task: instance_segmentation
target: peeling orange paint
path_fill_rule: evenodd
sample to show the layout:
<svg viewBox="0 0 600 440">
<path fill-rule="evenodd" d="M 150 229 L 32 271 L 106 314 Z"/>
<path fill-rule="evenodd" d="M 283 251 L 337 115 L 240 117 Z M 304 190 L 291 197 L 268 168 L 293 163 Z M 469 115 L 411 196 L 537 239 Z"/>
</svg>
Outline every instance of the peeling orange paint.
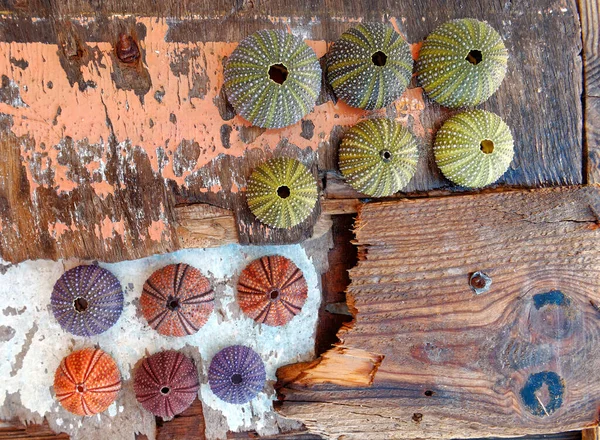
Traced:
<svg viewBox="0 0 600 440">
<path fill-rule="evenodd" d="M 161 240 L 163 234 L 168 234 L 168 231 L 166 225 L 163 221 L 152 221 L 152 222 L 148 229 L 148 234 L 150 239 L 157 242 Z"/>
<path fill-rule="evenodd" d="M 98 147 L 92 158 L 86 157 L 85 167 L 92 178 L 91 185 L 98 196 L 105 199 L 117 189 L 105 181 L 104 167 L 108 160 L 108 141 L 113 135 L 120 144 L 140 148 L 147 154 L 154 171 L 184 187 L 188 177 L 221 154 L 242 157 L 249 149 L 260 148 L 270 152 L 283 140 L 302 148 L 316 151 L 321 143 L 327 141 L 335 126 L 349 126 L 368 116 L 385 116 L 385 108 L 374 113 L 352 108 L 340 101 L 335 105 L 330 101 L 318 106 L 305 118 L 314 124 L 314 137 L 308 140 L 302 137 L 302 122 L 281 129 L 267 130 L 250 143 L 242 141 L 243 132 L 240 128 L 252 125 L 238 116 L 229 121 L 222 120 L 215 102 L 223 85 L 223 60 L 237 47 L 235 42 L 203 42 L 175 43 L 164 41 L 169 28 L 166 19 L 146 18 L 136 20 L 146 27 L 146 37 L 139 43 L 145 54 L 144 65 L 151 79 L 151 88 L 142 100 L 131 90 L 118 89 L 111 76 L 115 69 L 111 55 L 113 48 L 109 42 L 86 42 L 95 60 L 81 67 L 83 80 L 96 85 L 81 92 L 78 84 L 70 85 L 58 55 L 59 48 L 56 44 L 5 42 L 0 43 L 0 74 L 6 75 L 18 86 L 23 105 L 0 104 L 0 111 L 13 117 L 12 131 L 17 136 L 27 137 L 33 141 L 22 146 L 21 154 L 26 170 L 32 201 L 38 187 L 52 185 L 58 193 L 67 193 L 77 188 L 79 183 L 69 161 L 59 160 L 67 137 L 71 138 L 74 151 L 84 163 L 84 154 L 91 144 Z M 408 90 L 395 104 L 398 115 L 397 120 L 405 124 L 412 115 L 415 135 L 426 136 L 419 116 L 424 108 L 422 88 Z M 183 140 L 197 142 L 201 148 L 199 156 L 193 165 L 176 173 L 177 150 Z M 107 238 L 124 232 L 123 220 L 112 222 L 107 216 L 96 229 L 97 235 Z M 153 241 L 169 230 L 162 219 L 152 223 L 148 234 Z M 320 40 L 306 40 L 320 58 L 326 53 L 330 43 Z M 221 142 L 222 125 L 232 127 L 228 149 Z M 65 225 L 59 222 L 50 228 L 57 239 L 66 232 Z M 268 17 L 274 23 L 291 23 L 299 17 Z M 25 70 L 9 62 L 11 58 L 24 59 L 30 65 Z M 219 182 L 199 191 L 223 191 Z M 331 17 L 332 20 L 353 23 L 362 21 L 344 17 Z M 411 46 L 413 57 L 417 57 L 420 46 L 419 42 Z M 389 22 L 399 31 L 398 21 L 392 17 Z M 170 65 L 179 65 L 180 71 L 174 72 Z M 314 16 L 306 27 L 318 22 Z M 121 154 L 127 159 L 127 151 L 122 147 Z M 84 18 L 81 23 L 92 22 L 92 18 Z M 294 33 L 302 33 L 304 28 L 294 29 Z M 234 185 L 231 191 L 236 192 L 241 189 Z"/>
<path fill-rule="evenodd" d="M 56 222 L 56 223 L 48 225 L 48 230 L 51 236 L 58 241 L 59 241 L 63 234 L 67 233 L 66 232 L 71 230 L 70 226 L 67 225 L 59 221 Z"/>
</svg>

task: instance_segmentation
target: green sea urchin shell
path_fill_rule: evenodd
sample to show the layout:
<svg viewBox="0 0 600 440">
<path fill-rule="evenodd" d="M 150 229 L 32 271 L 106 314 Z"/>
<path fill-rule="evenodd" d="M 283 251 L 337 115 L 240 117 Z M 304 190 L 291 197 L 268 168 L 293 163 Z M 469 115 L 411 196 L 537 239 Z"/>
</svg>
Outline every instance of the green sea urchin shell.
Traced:
<svg viewBox="0 0 600 440">
<path fill-rule="evenodd" d="M 265 128 L 280 128 L 294 124 L 311 111 L 320 92 L 322 71 L 315 52 L 298 37 L 283 31 L 261 30 L 244 39 L 229 57 L 224 69 L 225 90 L 232 105 L 241 116 L 257 126 Z"/>
<path fill-rule="evenodd" d="M 511 162 L 514 154 L 513 145 L 513 138 L 509 128 L 498 115 L 484 110 L 469 110 L 453 116 L 447 120 L 437 133 L 434 146 L 435 161 L 446 178 L 459 185 L 472 188 L 479 188 L 493 183 L 505 173 Z"/>
<path fill-rule="evenodd" d="M 317 200 L 318 193 L 316 180 L 308 168 L 298 161 L 290 158 L 274 158 L 258 166 L 253 172 L 248 182 L 247 189 L 247 199 L 248 205 L 253 214 L 262 222 L 272 227 L 281 228 L 290 228 L 304 221 L 312 212 Z"/>
<path fill-rule="evenodd" d="M 345 135 L 342 141 L 339 152 L 339 168 L 348 183 L 357 190 L 372 197 L 383 197 L 392 195 L 406 186 L 415 173 L 418 157 L 418 149 L 416 140 L 406 128 L 392 120 L 383 118 L 362 121 L 351 128 Z"/>
<path fill-rule="evenodd" d="M 327 78 L 338 98 L 345 101 L 349 106 L 370 110 L 387 106 L 404 92 L 412 76 L 413 62 L 409 46 L 390 26 L 380 23 L 368 23 L 359 25 L 346 31 L 334 44 L 327 60 Z"/>
<path fill-rule="evenodd" d="M 507 68 L 508 53 L 499 34 L 487 23 L 468 18 L 449 21 L 436 29 L 427 37 L 421 48 L 417 62 L 417 74 L 426 93 L 436 102 L 449 107 L 475 106 L 485 101 L 497 90 L 504 78 Z"/>
</svg>

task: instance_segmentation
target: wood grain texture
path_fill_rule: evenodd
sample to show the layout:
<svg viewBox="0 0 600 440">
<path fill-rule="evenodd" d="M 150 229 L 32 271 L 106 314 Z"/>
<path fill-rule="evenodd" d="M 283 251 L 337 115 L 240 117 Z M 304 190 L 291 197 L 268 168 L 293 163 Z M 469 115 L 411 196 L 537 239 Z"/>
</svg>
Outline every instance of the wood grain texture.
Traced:
<svg viewBox="0 0 600 440">
<path fill-rule="evenodd" d="M 600 428 L 596 427 L 597 428 L 592 428 L 586 429 L 582 431 L 582 440 L 600 440 Z"/>
<path fill-rule="evenodd" d="M 0 121 L 3 142 L 18 150 L 8 154 L 0 202 L 1 227 L 0 256 L 13 263 L 28 258 L 80 257 L 116 261 L 180 248 L 173 212 L 176 206 L 202 202 L 234 212 L 240 243 L 294 243 L 310 237 L 319 210 L 304 224 L 289 231 L 272 230 L 259 224 L 246 209 L 243 191 L 248 174 L 261 161 L 278 154 L 292 155 L 322 173 L 336 169 L 336 150 L 345 128 L 368 116 L 334 101 L 330 93 L 324 93 L 313 113 L 291 128 L 277 131 L 252 128 L 237 116 L 221 91 L 222 62 L 243 37 L 262 28 L 286 28 L 305 37 L 322 57 L 328 45 L 357 20 L 388 22 L 413 44 L 414 53 L 427 34 L 447 19 L 469 16 L 487 20 L 502 34 L 511 55 L 507 77 L 500 89 L 483 107 L 499 113 L 513 129 L 518 151 L 513 165 L 498 185 L 524 187 L 582 184 L 581 36 L 576 5 L 572 0 L 545 0 L 534 3 L 465 0 L 458 2 L 387 0 L 346 2 L 342 0 L 326 0 L 307 7 L 304 3 L 275 0 L 152 2 L 113 0 L 107 2 L 19 0 L 3 2 L 0 20 L 0 43 L 4 57 L 0 93 Z M 417 174 L 406 191 L 411 194 L 441 189 L 455 191 L 436 169 L 431 150 L 432 138 L 449 113 L 427 99 L 415 79 L 406 94 L 380 113 L 407 125 L 418 136 L 422 153 Z M 140 57 L 131 64 L 120 62 L 115 49 L 120 33 L 130 34 L 139 47 Z M 327 194 L 336 194 L 332 185 Z"/>
<path fill-rule="evenodd" d="M 449 438 L 518 435 L 580 429 L 598 422 L 600 334 L 599 285 L 600 187 L 498 193 L 362 204 L 355 226 L 359 263 L 350 273 L 351 281 L 347 293 L 350 310 L 355 309 L 355 320 L 340 330 L 340 343 L 332 353 L 339 356 L 338 349 L 361 350 L 384 357 L 371 387 L 342 387 L 331 384 L 295 382 L 280 371 L 282 415 L 302 420 L 312 432 L 363 439 L 404 438 Z M 489 292 L 477 296 L 469 286 L 470 274 L 481 270 L 493 278 Z"/>
<path fill-rule="evenodd" d="M 600 183 L 600 0 L 579 0 L 579 7 L 582 30 L 584 75 L 584 93 L 582 97 L 584 104 L 584 118 L 585 124 L 584 141 L 586 155 L 585 168 L 588 183 Z"/>
</svg>

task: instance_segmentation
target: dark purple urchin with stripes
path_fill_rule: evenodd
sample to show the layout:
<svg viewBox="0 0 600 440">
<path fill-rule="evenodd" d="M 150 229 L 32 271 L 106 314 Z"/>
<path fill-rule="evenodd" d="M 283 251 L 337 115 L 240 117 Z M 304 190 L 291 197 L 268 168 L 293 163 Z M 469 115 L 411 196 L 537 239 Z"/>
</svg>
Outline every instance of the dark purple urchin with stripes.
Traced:
<svg viewBox="0 0 600 440">
<path fill-rule="evenodd" d="M 181 353 L 171 350 L 158 353 L 144 359 L 135 372 L 134 383 L 134 392 L 139 403 L 147 410 L 156 416 L 167 418 L 171 418 L 187 409 L 196 398 L 199 387 L 199 381 L 196 367 L 190 359 Z"/>
<path fill-rule="evenodd" d="M 263 388 L 266 380 L 266 374 L 264 364 L 261 358 L 255 351 L 248 347 L 240 345 L 228 347 L 222 350 L 215 355 L 212 360 L 209 368 L 208 377 L 209 384 L 212 391 L 217 397 L 226 402 L 236 404 L 243 404 L 248 402 L 258 395 Z"/>
<path fill-rule="evenodd" d="M 123 309 L 123 295 L 120 283 L 116 277 L 107 270 L 93 265 L 80 265 L 64 273 L 55 284 L 51 297 L 51 306 L 53 314 L 63 329 L 75 335 L 87 337 L 102 333 L 109 329 L 119 318 Z"/>
<path fill-rule="evenodd" d="M 144 285 L 140 301 L 141 312 L 146 319 L 149 325 L 161 334 L 167 336 L 186 336 L 197 332 L 206 322 L 214 307 L 214 292 L 207 278 L 197 269 L 189 265 L 181 263 L 169 265 L 153 273 L 148 279 Z"/>
</svg>

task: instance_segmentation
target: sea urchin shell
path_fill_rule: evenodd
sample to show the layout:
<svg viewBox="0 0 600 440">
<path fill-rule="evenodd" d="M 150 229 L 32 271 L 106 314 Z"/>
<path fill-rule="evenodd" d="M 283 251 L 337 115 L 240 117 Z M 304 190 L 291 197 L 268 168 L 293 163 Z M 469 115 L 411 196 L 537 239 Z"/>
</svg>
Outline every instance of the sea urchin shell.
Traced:
<svg viewBox="0 0 600 440">
<path fill-rule="evenodd" d="M 266 378 L 264 363 L 258 354 L 250 348 L 242 345 L 237 345 L 228 347 L 222 350 L 215 355 L 212 360 L 209 368 L 208 377 L 209 384 L 213 393 L 222 400 L 229 403 L 239 404 L 243 404 L 253 399 L 263 388 Z"/>
<path fill-rule="evenodd" d="M 499 34 L 488 23 L 467 18 L 450 21 L 440 26 L 427 37 L 421 48 L 417 62 L 417 74 L 426 93 L 434 100 L 442 105 L 450 107 L 475 106 L 485 101 L 497 90 L 504 78 L 507 68 L 508 53 Z"/>
<path fill-rule="evenodd" d="M 346 31 L 334 44 L 327 60 L 327 77 L 337 97 L 353 107 L 371 110 L 387 106 L 404 92 L 412 76 L 413 62 L 409 46 L 392 27 L 381 23 L 368 23 L 359 25 Z"/>
<path fill-rule="evenodd" d="M 392 120 L 383 118 L 365 120 L 352 127 L 345 135 L 341 143 L 339 151 L 339 168 L 347 182 L 358 191 L 373 197 L 383 197 L 392 195 L 406 186 L 415 173 L 418 157 L 418 149 L 416 140 L 406 128 Z"/>
<path fill-rule="evenodd" d="M 64 273 L 55 284 L 51 297 L 51 306 L 53 314 L 63 329 L 75 335 L 87 337 L 101 333 L 107 330 L 118 320 L 123 308 L 123 293 L 118 279 L 107 270 L 95 265 L 80 265 Z"/>
<path fill-rule="evenodd" d="M 82 416 L 90 416 L 104 411 L 114 402 L 121 387 L 121 376 L 116 364 L 110 355 L 99 349 L 87 348 L 70 354 L 63 359 L 56 371 L 54 381 L 54 390 L 57 398 L 62 406 L 71 413 Z"/>
<path fill-rule="evenodd" d="M 479 188 L 493 183 L 506 172 L 513 158 L 513 138 L 509 128 L 500 117 L 493 113 L 482 110 L 470 110 L 455 115 L 448 119 L 439 130 L 436 136 L 434 147 L 435 160 L 445 177 L 455 183 L 466 187 Z"/>
<path fill-rule="evenodd" d="M 144 408 L 156 416 L 164 418 L 171 418 L 187 409 L 196 398 L 199 387 L 199 382 L 196 367 L 188 357 L 176 351 L 171 350 L 157 353 L 144 359 L 136 371 L 134 381 L 134 389 L 136 398 Z"/>
<path fill-rule="evenodd" d="M 245 314 L 258 322 L 273 326 L 280 326 L 284 325 L 300 312 L 306 300 L 308 288 L 301 270 L 290 260 L 282 256 L 275 255 L 263 257 L 252 262 L 242 271 L 238 283 L 238 300 L 240 307 Z"/>
<path fill-rule="evenodd" d="M 267 128 L 280 128 L 294 124 L 311 111 L 320 92 L 322 75 L 319 62 L 313 50 L 300 38 L 283 31 L 269 30 L 261 30 L 244 39 L 233 52 L 225 65 L 224 76 L 226 93 L 232 105 L 240 115 L 256 126 Z"/>
<path fill-rule="evenodd" d="M 256 168 L 249 179 L 247 187 L 247 199 L 248 205 L 253 214 L 262 222 L 272 227 L 281 228 L 290 228 L 304 221 L 312 212 L 316 203 L 318 193 L 316 180 L 310 171 L 299 161 L 289 158 L 274 158 L 262 164 Z"/>
<path fill-rule="evenodd" d="M 190 335 L 198 331 L 206 322 L 214 307 L 214 293 L 207 278 L 197 269 L 182 263 L 169 265 L 158 270 L 151 275 L 144 285 L 140 301 L 141 310 L 149 325 L 161 334 L 167 336 L 183 336 Z"/>
</svg>

